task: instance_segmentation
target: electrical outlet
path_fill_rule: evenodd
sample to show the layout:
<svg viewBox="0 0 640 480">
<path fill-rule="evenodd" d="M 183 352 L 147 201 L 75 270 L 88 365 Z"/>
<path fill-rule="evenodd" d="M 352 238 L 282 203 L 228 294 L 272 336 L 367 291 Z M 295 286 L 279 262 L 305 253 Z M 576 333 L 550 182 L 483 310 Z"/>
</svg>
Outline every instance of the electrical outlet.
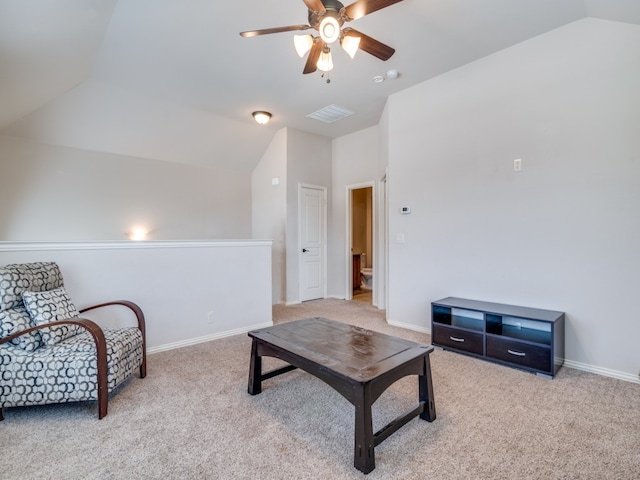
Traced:
<svg viewBox="0 0 640 480">
<path fill-rule="evenodd" d="M 209 311 L 207 314 L 207 323 L 209 324 L 213 324 L 214 322 L 214 315 L 213 311 Z"/>
</svg>

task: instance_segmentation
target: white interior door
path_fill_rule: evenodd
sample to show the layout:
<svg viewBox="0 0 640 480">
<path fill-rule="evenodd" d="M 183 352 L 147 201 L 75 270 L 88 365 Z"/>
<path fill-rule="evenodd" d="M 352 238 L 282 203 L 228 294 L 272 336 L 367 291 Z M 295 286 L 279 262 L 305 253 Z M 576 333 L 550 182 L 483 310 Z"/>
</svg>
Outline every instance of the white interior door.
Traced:
<svg viewBox="0 0 640 480">
<path fill-rule="evenodd" d="M 326 283 L 325 273 L 326 269 L 326 213 L 325 209 L 326 199 L 326 188 L 318 187 L 301 186 L 299 199 L 300 225 L 300 296 L 301 302 L 325 297 Z"/>
</svg>

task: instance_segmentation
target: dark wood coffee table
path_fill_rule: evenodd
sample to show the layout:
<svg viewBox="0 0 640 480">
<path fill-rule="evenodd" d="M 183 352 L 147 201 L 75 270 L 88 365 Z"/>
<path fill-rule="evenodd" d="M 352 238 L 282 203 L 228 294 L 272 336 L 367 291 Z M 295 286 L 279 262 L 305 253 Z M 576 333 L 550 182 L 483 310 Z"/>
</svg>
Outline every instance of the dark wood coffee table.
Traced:
<svg viewBox="0 0 640 480">
<path fill-rule="evenodd" d="M 375 467 L 374 448 L 409 421 L 417 416 L 430 422 L 436 419 L 429 355 L 433 351 L 432 347 L 323 318 L 308 318 L 249 332 L 252 342 L 248 391 L 252 396 L 261 393 L 262 381 L 292 370 L 299 368 L 319 378 L 332 387 L 355 406 L 355 433 L 354 466 L 363 473 L 370 473 Z M 406 375 L 418 375 L 418 404 L 374 434 L 372 420 L 372 405 L 389 386 Z M 262 356 L 276 357 L 290 364 L 262 374 Z"/>
</svg>

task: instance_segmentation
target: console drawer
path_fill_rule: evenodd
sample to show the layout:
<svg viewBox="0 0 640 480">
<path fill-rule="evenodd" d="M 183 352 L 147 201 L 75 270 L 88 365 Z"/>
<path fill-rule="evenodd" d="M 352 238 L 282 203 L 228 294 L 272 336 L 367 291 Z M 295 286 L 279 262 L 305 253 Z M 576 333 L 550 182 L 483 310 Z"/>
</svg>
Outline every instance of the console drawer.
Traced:
<svg viewBox="0 0 640 480">
<path fill-rule="evenodd" d="M 551 352 L 550 348 L 528 344 L 508 339 L 495 337 L 488 335 L 486 339 L 486 356 L 525 367 L 531 368 L 552 374 L 551 363 Z"/>
<path fill-rule="evenodd" d="M 475 333 L 439 325 L 433 324 L 432 339 L 433 344 L 452 348 L 479 355 L 484 355 L 483 340 L 483 333 Z"/>
</svg>

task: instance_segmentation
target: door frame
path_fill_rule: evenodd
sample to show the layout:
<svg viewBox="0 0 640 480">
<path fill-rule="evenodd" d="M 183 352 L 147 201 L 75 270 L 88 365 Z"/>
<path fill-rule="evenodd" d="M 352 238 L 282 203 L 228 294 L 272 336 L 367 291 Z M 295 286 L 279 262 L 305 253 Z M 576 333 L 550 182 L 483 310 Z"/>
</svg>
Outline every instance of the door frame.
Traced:
<svg viewBox="0 0 640 480">
<path fill-rule="evenodd" d="M 389 270 L 389 260 L 388 247 L 389 243 L 388 220 L 389 216 L 388 203 L 388 167 L 378 181 L 379 188 L 378 195 L 379 217 L 378 230 L 375 237 L 378 241 L 378 247 L 376 250 L 378 254 L 378 271 L 383 270 L 380 274 L 374 276 L 374 286 L 377 286 L 377 295 L 373 297 L 379 309 L 387 311 L 388 300 Z"/>
<path fill-rule="evenodd" d="M 370 181 L 357 184 L 346 185 L 346 229 L 345 262 L 346 266 L 345 287 L 345 300 L 353 300 L 353 273 L 352 230 L 353 226 L 352 197 L 352 191 L 365 188 L 372 188 L 372 248 L 373 252 L 372 265 L 374 272 L 372 295 L 372 304 L 377 306 L 376 291 L 377 293 L 376 267 L 378 259 L 378 248 L 377 227 L 378 223 L 377 214 L 378 210 L 377 205 L 377 189 L 375 181 Z"/>
<path fill-rule="evenodd" d="M 323 203 L 322 216 L 322 227 L 323 231 L 322 236 L 322 250 L 323 258 L 321 266 L 322 272 L 322 298 L 327 298 L 327 241 L 328 237 L 327 232 L 327 196 L 328 188 L 325 186 L 302 183 L 298 183 L 298 229 L 297 250 L 298 272 L 298 302 L 302 303 L 302 288 L 303 271 L 302 244 L 302 210 L 303 206 L 302 197 L 302 192 L 303 188 L 313 189 L 322 191 L 322 199 Z"/>
</svg>

